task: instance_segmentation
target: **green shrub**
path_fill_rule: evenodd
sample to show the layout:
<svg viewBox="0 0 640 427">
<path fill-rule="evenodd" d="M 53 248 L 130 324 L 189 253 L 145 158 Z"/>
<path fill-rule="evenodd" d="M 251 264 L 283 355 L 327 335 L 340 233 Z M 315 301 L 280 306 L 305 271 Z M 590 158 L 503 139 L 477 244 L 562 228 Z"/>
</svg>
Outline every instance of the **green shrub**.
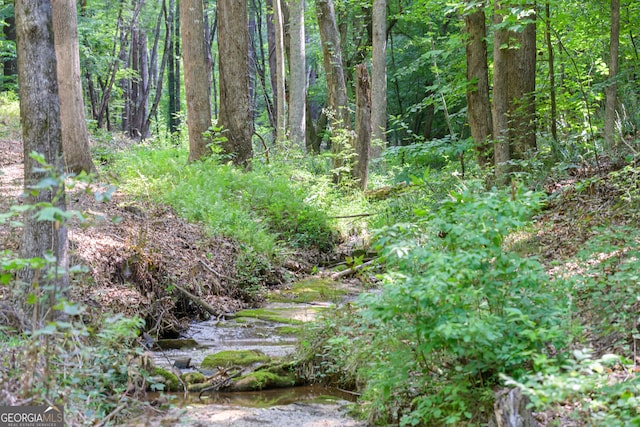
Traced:
<svg viewBox="0 0 640 427">
<path fill-rule="evenodd" d="M 566 338 L 560 328 L 563 318 L 560 304 L 562 300 L 544 288 L 549 279 L 539 262 L 503 250 L 503 242 L 508 233 L 526 224 L 530 214 L 541 205 L 540 194 L 518 192 L 515 200 L 505 191 L 482 192 L 477 189 L 463 188 L 441 203 L 434 213 L 420 212 L 422 219 L 414 224 L 400 224 L 382 230 L 377 237 L 378 249 L 383 253 L 389 272 L 384 278 L 382 294 L 373 294 L 363 299 L 355 326 L 346 331 L 337 326 L 338 337 L 328 339 L 320 346 L 327 365 L 334 356 L 347 362 L 333 361 L 335 369 L 347 372 L 354 365 L 359 372 L 351 377 L 364 381 L 364 406 L 371 421 L 399 422 L 403 425 L 432 424 L 461 424 L 477 418 L 493 399 L 491 386 L 495 385 L 501 372 L 518 377 L 530 367 L 533 357 L 544 352 L 549 344 L 561 349 Z M 351 348 L 360 347 L 355 358 Z M 364 357 L 367 363 L 354 361 Z"/>
</svg>

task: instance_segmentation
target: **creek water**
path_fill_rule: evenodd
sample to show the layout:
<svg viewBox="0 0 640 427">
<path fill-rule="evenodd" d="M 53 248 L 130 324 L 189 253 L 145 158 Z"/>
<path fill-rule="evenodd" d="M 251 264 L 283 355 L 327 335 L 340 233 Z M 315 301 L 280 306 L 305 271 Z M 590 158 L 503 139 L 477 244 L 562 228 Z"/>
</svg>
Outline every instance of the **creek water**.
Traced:
<svg viewBox="0 0 640 427">
<path fill-rule="evenodd" d="M 353 395 L 337 389 L 318 386 L 307 386 L 266 390 L 262 391 L 231 393 L 219 392 L 207 393 L 200 398 L 198 393 L 183 393 L 163 394 L 174 404 L 174 409 L 162 417 L 162 425 L 199 426 L 276 426 L 280 427 L 293 426 L 313 427 L 318 426 L 361 426 L 366 425 L 346 415 L 346 407 L 355 400 Z M 249 317 L 239 316 L 224 320 L 210 320 L 193 324 L 183 337 L 197 342 L 197 347 L 164 350 L 152 352 L 156 366 L 171 368 L 176 359 L 190 358 L 190 367 L 181 372 L 199 371 L 210 374 L 199 367 L 205 356 L 225 350 L 259 350 L 273 358 L 283 357 L 293 352 L 298 339 L 297 335 L 291 335 L 291 321 L 302 327 L 299 323 L 309 321 L 330 304 L 323 302 L 308 303 L 271 303 Z M 152 394 L 151 399 L 157 397 Z"/>
</svg>

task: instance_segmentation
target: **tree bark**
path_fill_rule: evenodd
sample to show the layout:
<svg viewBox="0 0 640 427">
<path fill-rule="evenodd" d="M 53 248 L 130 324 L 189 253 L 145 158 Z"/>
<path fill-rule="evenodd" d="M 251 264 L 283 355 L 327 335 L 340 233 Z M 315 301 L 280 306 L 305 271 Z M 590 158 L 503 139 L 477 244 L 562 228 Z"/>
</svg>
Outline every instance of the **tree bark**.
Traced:
<svg viewBox="0 0 640 427">
<path fill-rule="evenodd" d="M 611 16 L 609 66 L 609 81 L 605 93 L 606 98 L 605 105 L 605 113 L 604 134 L 605 140 L 609 148 L 615 148 L 616 144 L 616 131 L 615 127 L 616 119 L 617 93 L 617 86 L 616 79 L 619 67 L 619 53 L 620 19 L 620 0 L 611 0 Z"/>
<path fill-rule="evenodd" d="M 181 121 L 180 117 L 181 107 L 181 86 L 180 82 L 181 78 L 180 55 L 180 10 L 179 6 L 180 0 L 177 0 L 175 6 L 175 19 L 172 24 L 172 33 L 170 41 L 171 45 L 168 61 L 168 93 L 169 91 L 168 112 L 169 116 L 168 121 L 170 134 L 174 135 L 178 133 Z"/>
<path fill-rule="evenodd" d="M 536 57 L 536 33 L 535 22 L 526 24 L 522 32 L 514 32 L 503 28 L 495 30 L 494 39 L 493 117 L 494 157 L 497 180 L 502 181 L 509 169 L 505 163 L 512 159 L 523 159 L 528 152 L 536 149 L 535 120 L 535 79 Z M 510 4 L 495 2 L 494 24 L 501 24 Z M 529 4 L 530 14 L 526 19 L 535 20 L 535 4 Z"/>
<path fill-rule="evenodd" d="M 470 130 L 476 147 L 478 163 L 482 168 L 491 164 L 491 152 L 490 141 L 492 137 L 492 126 L 491 107 L 489 95 L 488 65 L 487 60 L 486 28 L 484 4 L 480 4 L 464 17 L 466 31 L 468 35 L 468 40 L 466 44 L 467 88 L 466 92 Z"/>
<path fill-rule="evenodd" d="M 356 158 L 352 170 L 352 174 L 358 185 L 362 190 L 366 189 L 368 181 L 368 170 L 372 132 L 371 117 L 372 115 L 370 79 L 366 64 L 360 64 L 356 66 L 356 120 L 356 138 L 355 142 Z"/>
<path fill-rule="evenodd" d="M 211 148 L 207 145 L 211 142 L 205 135 L 211 126 L 210 86 L 209 86 L 204 37 L 204 21 L 202 0 L 181 0 L 180 5 L 182 46 L 183 52 L 185 93 L 187 106 L 187 121 L 189 136 L 189 153 L 188 160 L 191 162 L 199 160 L 211 154 Z"/>
<path fill-rule="evenodd" d="M 336 22 L 333 0 L 316 0 L 317 17 L 322 45 L 324 65 L 327 82 L 330 114 L 332 115 L 331 124 L 333 137 L 332 142 L 332 166 L 334 170 L 339 170 L 344 164 L 344 151 L 347 147 L 345 139 L 350 141 L 351 137 L 347 134 L 351 131 L 351 122 L 348 107 L 348 100 L 340 46 L 340 36 Z M 339 181 L 339 172 L 334 175 L 335 181 Z"/>
<path fill-rule="evenodd" d="M 34 205 L 38 203 L 52 204 L 60 209 L 65 210 L 64 182 L 60 181 L 48 188 L 34 192 L 31 188 L 48 175 L 39 163 L 30 157 L 31 152 L 38 152 L 52 168 L 51 173 L 60 177 L 64 170 L 58 89 L 56 77 L 56 57 L 52 27 L 52 3 L 38 0 L 16 0 L 15 8 L 18 60 L 18 74 L 20 89 L 20 110 L 24 148 L 24 181 L 27 205 Z M 25 214 L 21 246 L 21 257 L 26 258 L 44 258 L 47 254 L 55 256 L 56 262 L 55 267 L 45 268 L 37 273 L 32 269 L 24 269 L 19 274 L 19 278 L 26 283 L 42 285 L 53 285 L 48 300 L 41 309 L 50 310 L 57 294 L 66 291 L 68 287 L 67 229 L 64 222 L 37 219 L 31 210 Z"/>
<path fill-rule="evenodd" d="M 289 61 L 290 71 L 290 94 L 289 117 L 290 140 L 294 146 L 303 151 L 306 146 L 306 87 L 305 42 L 304 12 L 305 4 L 305 0 L 291 0 L 289 9 L 290 11 L 290 32 L 291 48 L 289 52 L 290 57 Z"/>
<path fill-rule="evenodd" d="M 278 143 L 283 143 L 286 138 L 286 103 L 285 66 L 284 43 L 284 26 L 282 9 L 281 4 L 281 0 L 273 0 L 273 8 L 275 36 L 276 84 L 276 89 L 277 99 L 276 104 L 277 108 L 276 113 L 276 139 Z"/>
<path fill-rule="evenodd" d="M 15 78 L 17 74 L 17 58 L 15 57 L 8 57 L 3 60 L 3 74 L 2 89 L 3 91 L 8 90 L 16 83 Z M 16 38 L 15 15 L 10 15 L 5 20 L 5 25 L 3 29 L 4 36 L 6 41 L 16 43 Z"/>
<path fill-rule="evenodd" d="M 76 173 L 82 172 L 91 173 L 96 171 L 90 152 L 88 132 L 86 124 L 85 108 L 81 81 L 79 47 L 77 25 L 77 12 L 75 0 L 57 0 L 52 2 L 54 39 L 57 61 L 57 76 L 58 82 L 63 151 L 67 170 Z"/>
<path fill-rule="evenodd" d="M 386 8 L 387 0 L 373 0 L 372 47 L 373 45 L 372 60 L 371 95 L 372 133 L 372 140 L 377 143 L 372 148 L 372 157 L 376 158 L 380 156 L 386 142 L 387 112 L 387 86 L 386 53 Z"/>
<path fill-rule="evenodd" d="M 218 34 L 220 97 L 220 112 L 218 124 L 224 128 L 223 135 L 226 139 L 222 144 L 223 152 L 233 160 L 234 164 L 249 167 L 253 153 L 252 142 L 252 137 L 254 130 L 253 118 L 250 106 L 249 89 L 249 64 L 248 47 L 249 43 L 247 5 L 246 1 L 228 0 L 218 0 Z"/>
<path fill-rule="evenodd" d="M 545 40 L 547 47 L 549 67 L 550 102 L 550 129 L 552 137 L 554 141 L 558 141 L 557 128 L 557 106 L 556 93 L 555 70 L 555 65 L 554 50 L 551 37 L 551 14 L 549 1 L 547 1 L 545 5 L 546 24 L 545 31 Z"/>
</svg>

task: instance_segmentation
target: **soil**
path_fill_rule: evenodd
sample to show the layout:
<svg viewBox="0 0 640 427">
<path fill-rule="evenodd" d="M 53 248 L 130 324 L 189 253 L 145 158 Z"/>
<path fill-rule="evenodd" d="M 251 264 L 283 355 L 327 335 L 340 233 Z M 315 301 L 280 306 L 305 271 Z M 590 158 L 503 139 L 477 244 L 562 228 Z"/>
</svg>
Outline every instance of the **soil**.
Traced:
<svg viewBox="0 0 640 427">
<path fill-rule="evenodd" d="M 108 191 L 108 186 L 95 183 L 67 189 L 68 209 L 84 213 L 85 221 L 74 221 L 69 228 L 71 264 L 88 266 L 89 272 L 73 277 L 72 299 L 88 307 L 86 320 L 92 322 L 109 313 L 119 313 L 128 316 L 139 316 L 146 320 L 146 328 L 153 337 L 174 337 L 186 328 L 190 320 L 207 318 L 210 314 L 171 286 L 178 285 L 204 301 L 220 314 L 234 312 L 256 304 L 239 289 L 236 268 L 237 243 L 229 239 L 212 235 L 205 227 L 182 220 L 168 207 L 135 200 L 116 190 L 109 201 L 101 202 L 91 193 Z M 22 203 L 23 156 L 21 142 L 0 139 L 0 212 L 7 212 L 11 206 Z M 0 240 L 3 248 L 18 251 L 20 230 L 3 224 L 0 228 Z M 1 302 L 7 295 L 0 295 Z"/>
</svg>

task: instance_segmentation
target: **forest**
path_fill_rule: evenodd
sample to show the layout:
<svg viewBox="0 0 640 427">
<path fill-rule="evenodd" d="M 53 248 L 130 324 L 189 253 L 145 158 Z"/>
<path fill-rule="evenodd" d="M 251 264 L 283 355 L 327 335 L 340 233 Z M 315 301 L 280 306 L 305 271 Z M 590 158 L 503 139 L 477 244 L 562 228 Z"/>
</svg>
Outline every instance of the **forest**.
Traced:
<svg viewBox="0 0 640 427">
<path fill-rule="evenodd" d="M 629 0 L 451 0 L 0 0 L 0 424 L 39 415 L 55 426 L 231 426 L 640 426 L 640 228 L 640 26 L 640 2 Z"/>
</svg>

